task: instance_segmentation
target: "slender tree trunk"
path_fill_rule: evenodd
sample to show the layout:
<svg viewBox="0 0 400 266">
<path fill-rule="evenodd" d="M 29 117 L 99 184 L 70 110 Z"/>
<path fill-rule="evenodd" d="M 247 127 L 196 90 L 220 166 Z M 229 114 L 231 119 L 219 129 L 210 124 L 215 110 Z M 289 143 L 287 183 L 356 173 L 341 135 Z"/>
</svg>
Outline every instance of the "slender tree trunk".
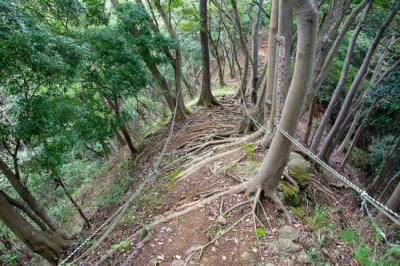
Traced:
<svg viewBox="0 0 400 266">
<path fill-rule="evenodd" d="M 361 123 L 357 129 L 356 133 L 355 134 L 351 144 L 347 151 L 345 156 L 343 160 L 340 165 L 340 169 L 344 169 L 349 159 L 356 144 L 364 129 L 364 123 Z"/>
<path fill-rule="evenodd" d="M 306 106 L 311 100 L 314 96 L 315 92 L 319 91 L 319 90 L 327 75 L 334 59 L 343 41 L 346 34 L 350 28 L 354 21 L 358 15 L 364 8 L 368 3 L 372 2 L 372 0 L 364 0 L 359 4 L 357 5 L 355 9 L 351 12 L 334 42 L 324 60 L 322 66 L 314 78 L 312 85 L 312 89 L 311 89 L 306 101 Z"/>
<path fill-rule="evenodd" d="M 314 1 L 310 0 L 302 0 L 300 1 L 288 1 L 291 5 L 297 21 L 298 38 L 293 79 L 282 112 L 282 117 L 279 123 L 280 127 L 294 137 L 300 115 L 300 111 L 312 80 L 313 64 L 315 56 L 318 18 L 318 12 Z M 292 143 L 278 130 L 273 138 L 270 147 L 257 174 L 253 179 L 248 188 L 248 192 L 253 192 L 263 188 L 264 194 L 274 200 L 277 200 L 276 189 L 283 170 L 289 156 L 292 145 Z"/>
<path fill-rule="evenodd" d="M 399 182 L 394 191 L 388 200 L 385 205 L 390 209 L 395 212 L 396 212 L 400 205 L 400 182 Z M 382 219 L 384 217 L 383 213 L 381 213 L 378 215 L 378 219 Z M 397 175 L 399 174 L 398 172 Z"/>
<path fill-rule="evenodd" d="M 86 222 L 84 223 L 90 226 L 91 225 L 90 221 L 86 216 L 81 208 L 76 201 L 75 201 L 70 193 L 66 187 L 64 182 L 62 178 L 57 178 L 58 183 L 59 183 L 63 190 L 65 194 L 70 201 L 74 206 L 80 215 L 81 217 L 81 218 Z"/>
<path fill-rule="evenodd" d="M 27 188 L 23 185 L 15 174 L 11 170 L 5 162 L 0 158 L 0 169 L 1 171 L 21 198 L 29 205 L 33 212 L 45 222 L 49 229 L 55 232 L 58 232 L 58 227 L 51 221 L 46 212 L 37 200 L 33 196 Z"/>
<path fill-rule="evenodd" d="M 267 57 L 268 59 L 268 63 L 266 81 L 266 85 L 264 111 L 264 123 L 267 127 L 266 135 L 270 135 L 272 130 L 271 123 L 268 123 L 268 121 L 271 116 L 276 116 L 272 112 L 272 107 L 274 99 L 276 99 L 276 95 L 274 95 L 275 74 L 276 58 L 276 39 L 278 28 L 279 4 L 279 0 L 271 0 L 270 22 L 269 26 L 268 47 L 268 53 Z"/>
<path fill-rule="evenodd" d="M 307 121 L 306 128 L 304 136 L 303 141 L 307 146 L 312 127 L 313 120 L 313 116 L 315 103 L 313 100 L 310 104 L 307 117 Z"/>
<path fill-rule="evenodd" d="M 237 31 L 238 31 L 241 48 L 244 56 L 244 64 L 243 68 L 241 81 L 239 87 L 236 92 L 235 95 L 236 98 L 240 98 L 242 95 L 244 99 L 247 83 L 247 77 L 249 69 L 249 63 L 250 59 L 249 56 L 249 52 L 246 45 L 245 37 L 243 33 L 241 24 L 238 11 L 237 6 L 236 0 L 231 0 L 232 10 L 233 8 L 234 21 L 236 25 Z"/>
<path fill-rule="evenodd" d="M 354 118 L 349 130 L 346 135 L 344 139 L 339 147 L 337 151 L 338 153 L 342 153 L 345 149 L 349 142 L 361 117 L 361 113 L 357 113 Z"/>
<path fill-rule="evenodd" d="M 177 107 L 175 118 L 178 121 L 184 120 L 186 117 L 187 110 L 185 106 L 182 94 L 182 56 L 180 42 L 178 37 L 170 21 L 161 6 L 160 0 L 155 0 L 155 5 L 164 23 L 171 38 L 173 38 L 175 42 L 175 64 L 173 64 L 175 75 L 175 96 Z"/>
<path fill-rule="evenodd" d="M 33 251 L 41 255 L 53 265 L 55 266 L 63 250 L 69 247 L 69 242 L 63 239 L 57 234 L 54 232 L 43 232 L 37 230 L 19 214 L 8 200 L 4 193 L 0 191 L 0 218 L 9 229 L 23 242 Z"/>
<path fill-rule="evenodd" d="M 399 134 L 396 139 L 393 146 L 392 147 L 385 155 L 384 160 L 384 164 L 377 175 L 374 179 L 371 185 L 369 190 L 372 192 L 377 192 L 383 184 L 385 179 L 386 179 L 390 172 L 397 163 L 398 163 L 395 158 L 395 155 L 400 148 L 400 134 Z"/>
<path fill-rule="evenodd" d="M 253 22 L 252 29 L 252 59 L 253 57 L 252 66 L 252 78 L 251 82 L 250 99 L 252 103 L 256 103 L 256 97 L 258 78 L 258 66 L 259 58 L 258 54 L 259 38 L 259 31 L 261 19 L 262 9 L 263 0 L 258 0 L 258 7 L 256 17 Z"/>
<path fill-rule="evenodd" d="M 372 5 L 372 0 L 365 8 L 363 15 L 356 28 L 353 32 L 350 40 L 348 46 L 346 56 L 341 73 L 339 80 L 328 106 L 322 118 L 314 136 L 310 149 L 314 153 L 316 153 L 321 141 L 323 133 L 329 121 L 330 117 L 341 94 L 343 90 L 344 86 L 350 66 L 354 47 L 359 34 L 362 29 L 362 24 L 370 10 Z"/>
<path fill-rule="evenodd" d="M 323 146 L 318 154 L 318 157 L 325 160 L 329 160 L 327 152 L 328 148 L 332 149 L 332 143 L 333 139 L 337 134 L 350 109 L 353 99 L 367 71 L 372 57 L 386 29 L 390 24 L 393 20 L 399 9 L 394 9 L 396 10 L 391 10 L 389 14 L 386 18 L 383 24 L 376 34 L 374 39 L 370 47 L 367 52 L 362 64 L 359 69 L 346 97 L 341 109 L 333 126 L 324 142 Z"/>
</svg>

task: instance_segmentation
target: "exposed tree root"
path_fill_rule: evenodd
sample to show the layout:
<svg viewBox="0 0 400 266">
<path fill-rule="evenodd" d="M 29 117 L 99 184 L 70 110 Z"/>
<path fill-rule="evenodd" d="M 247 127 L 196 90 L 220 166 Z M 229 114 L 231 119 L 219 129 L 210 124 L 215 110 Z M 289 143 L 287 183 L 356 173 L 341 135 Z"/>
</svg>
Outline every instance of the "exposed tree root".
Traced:
<svg viewBox="0 0 400 266">
<path fill-rule="evenodd" d="M 232 154 L 234 154 L 241 151 L 241 149 L 239 148 L 238 148 L 218 154 L 215 155 L 196 163 L 191 165 L 191 166 L 182 172 L 177 178 L 177 180 L 182 180 L 186 178 L 192 174 L 199 170 L 206 165 L 216 160 Z"/>
</svg>

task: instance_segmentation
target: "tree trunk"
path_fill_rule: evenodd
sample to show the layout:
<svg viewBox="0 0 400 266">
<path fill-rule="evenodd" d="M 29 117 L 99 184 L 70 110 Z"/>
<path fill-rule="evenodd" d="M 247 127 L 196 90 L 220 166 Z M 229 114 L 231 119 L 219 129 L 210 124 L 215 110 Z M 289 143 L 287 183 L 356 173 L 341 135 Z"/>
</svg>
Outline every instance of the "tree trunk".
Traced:
<svg viewBox="0 0 400 266">
<path fill-rule="evenodd" d="M 306 103 L 310 102 L 313 97 L 315 92 L 319 91 L 319 90 L 327 75 L 334 59 L 342 43 L 347 32 L 359 13 L 361 12 L 368 3 L 372 2 L 372 0 L 364 0 L 359 4 L 358 4 L 348 17 L 346 21 L 343 25 L 342 29 L 336 38 L 334 42 L 324 60 L 322 66 L 318 72 L 314 77 L 312 88 L 307 98 Z"/>
<path fill-rule="evenodd" d="M 268 121 L 271 116 L 275 117 L 275 114 L 272 114 L 272 106 L 273 102 L 276 97 L 274 94 L 275 74 L 276 56 L 276 39 L 278 27 L 279 4 L 278 0 L 271 0 L 270 22 L 269 26 L 268 47 L 268 53 L 267 57 L 268 59 L 268 63 L 266 81 L 266 87 L 264 103 L 264 125 L 267 126 L 267 130 L 266 135 L 270 135 L 272 130 L 271 123 L 268 123 Z"/>
<path fill-rule="evenodd" d="M 357 125 L 361 117 L 361 113 L 357 113 L 354 118 L 349 130 L 346 135 L 344 139 L 339 147 L 337 151 L 338 153 L 342 153 L 345 149 L 352 136 Z"/>
<path fill-rule="evenodd" d="M 289 1 L 296 17 L 298 34 L 298 38 L 293 79 L 283 108 L 282 115 L 279 126 L 294 137 L 300 117 L 300 111 L 312 80 L 313 64 L 315 56 L 317 31 L 318 14 L 316 7 L 315 2 L 311 0 L 303 0 L 301 1 Z M 253 179 L 248 188 L 248 192 L 253 192 L 263 188 L 265 195 L 276 200 L 276 189 L 284 167 L 288 159 L 293 144 L 278 130 L 273 138 L 270 147 L 257 174 Z"/>
<path fill-rule="evenodd" d="M 30 207 L 32 210 L 39 218 L 43 220 L 48 228 L 56 233 L 58 231 L 58 227 L 51 221 L 46 212 L 37 200 L 33 196 L 27 188 L 23 185 L 15 174 L 11 170 L 5 162 L 0 158 L 0 169 L 4 175 L 18 194 Z"/>
<path fill-rule="evenodd" d="M 359 34 L 362 28 L 362 24 L 366 17 L 372 5 L 372 0 L 365 8 L 363 15 L 358 24 L 356 28 L 353 32 L 350 40 L 348 46 L 346 56 L 341 73 L 339 80 L 328 106 L 322 118 L 314 136 L 310 149 L 314 153 L 316 153 L 320 144 L 322 137 L 324 131 L 329 121 L 331 115 L 334 109 L 343 90 L 346 79 L 351 62 L 354 47 Z"/>
<path fill-rule="evenodd" d="M 396 212 L 400 205 L 400 182 L 399 182 L 394 191 L 388 200 L 385 205 L 390 209 L 395 212 Z M 378 215 L 378 219 L 382 219 L 384 216 L 383 212 Z"/>
<path fill-rule="evenodd" d="M 397 6 L 395 10 L 391 10 L 389 14 L 386 18 L 383 24 L 376 34 L 374 39 L 371 45 L 366 54 L 362 64 L 359 69 L 347 94 L 344 102 L 335 122 L 326 139 L 325 140 L 320 152 L 318 154 L 318 158 L 329 161 L 327 152 L 328 148 L 332 149 L 332 143 L 333 139 L 337 134 L 343 122 L 347 116 L 352 103 L 354 97 L 367 71 L 372 57 L 386 29 L 390 24 L 394 18 L 398 10 Z"/>
<path fill-rule="evenodd" d="M 249 69 L 249 52 L 246 45 L 245 37 L 243 33 L 241 24 L 238 11 L 237 6 L 236 0 L 231 0 L 232 10 L 233 8 L 234 21 L 236 25 L 237 31 L 238 31 L 241 48 L 244 56 L 244 64 L 243 68 L 241 81 L 239 87 L 235 93 L 235 97 L 240 99 L 242 95 L 244 99 L 247 85 L 247 77 Z"/>
<path fill-rule="evenodd" d="M 313 117 L 315 103 L 313 100 L 310 104 L 307 117 L 307 121 L 306 128 L 304 136 L 303 141 L 307 146 L 312 127 Z"/>
<path fill-rule="evenodd" d="M 161 6 L 160 0 L 155 0 L 155 5 L 164 23 L 171 38 L 173 38 L 175 42 L 175 64 L 173 64 L 175 75 L 175 96 L 177 107 L 175 118 L 178 121 L 184 120 L 186 117 L 186 107 L 185 107 L 182 95 L 182 56 L 180 42 L 178 37 L 174 29 L 171 24 L 171 22 L 163 10 Z"/>
<path fill-rule="evenodd" d="M 262 10 L 262 6 L 263 0 L 258 0 L 258 7 L 256 17 L 253 22 L 252 29 L 252 59 L 253 57 L 252 66 L 252 78 L 251 82 L 250 99 L 252 103 L 256 103 L 256 97 L 258 78 L 258 66 L 259 58 L 258 54 L 259 38 L 259 31 L 261 19 Z"/>
<path fill-rule="evenodd" d="M 8 200 L 4 193 L 0 191 L 0 218 L 9 229 L 23 242 L 33 251 L 41 255 L 53 265 L 56 265 L 59 258 L 63 250 L 69 247 L 69 242 L 63 239 L 56 232 L 43 232 L 37 230 L 19 214 Z"/>
<path fill-rule="evenodd" d="M 207 0 L 200 0 L 199 4 L 200 24 L 200 39 L 201 47 L 202 73 L 202 80 L 200 96 L 197 104 L 203 106 L 207 107 L 218 104 L 212 93 L 211 88 L 211 83 L 210 62 L 209 49 L 207 29 L 208 29 L 208 25 L 207 18 L 208 20 L 207 11 Z"/>
<path fill-rule="evenodd" d="M 67 197 L 77 210 L 81 217 L 85 222 L 85 224 L 89 226 L 91 225 L 90 221 L 86 216 L 83 211 L 78 204 L 73 198 L 72 196 L 66 187 L 64 182 L 62 178 L 57 178 L 58 183 L 59 183 L 62 188 L 64 192 Z"/>
<path fill-rule="evenodd" d="M 390 172 L 397 163 L 395 159 L 395 155 L 398 150 L 399 150 L 400 146 L 400 134 L 396 139 L 391 149 L 385 154 L 384 159 L 384 164 L 377 175 L 374 179 L 371 185 L 369 190 L 372 192 L 378 192 L 380 188 L 389 174 Z"/>
<path fill-rule="evenodd" d="M 361 123 L 358 128 L 355 134 L 351 144 L 347 151 L 345 156 L 343 160 L 340 165 L 340 169 L 344 169 L 349 159 L 356 144 L 363 131 L 364 127 L 364 123 Z"/>
</svg>

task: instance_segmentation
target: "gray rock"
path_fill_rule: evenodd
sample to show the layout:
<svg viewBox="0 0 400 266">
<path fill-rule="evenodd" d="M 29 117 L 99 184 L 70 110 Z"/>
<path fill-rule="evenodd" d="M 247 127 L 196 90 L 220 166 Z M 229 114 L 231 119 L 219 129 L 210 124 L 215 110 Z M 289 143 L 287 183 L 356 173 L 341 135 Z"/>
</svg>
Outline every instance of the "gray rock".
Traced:
<svg viewBox="0 0 400 266">
<path fill-rule="evenodd" d="M 248 252 L 243 252 L 240 256 L 240 258 L 243 263 L 243 264 L 248 265 L 254 265 L 255 263 L 255 259 L 253 255 Z"/>
<path fill-rule="evenodd" d="M 282 250 L 286 252 L 291 253 L 297 252 L 301 250 L 301 246 L 297 244 L 296 244 L 291 240 L 287 238 L 280 238 L 279 241 L 279 246 Z"/>
<path fill-rule="evenodd" d="M 273 242 L 267 244 L 267 248 L 272 255 L 280 254 L 279 253 L 279 248 L 277 243 Z"/>
<path fill-rule="evenodd" d="M 175 261 L 174 259 L 170 265 L 171 266 L 184 266 L 185 264 L 186 263 L 182 260 L 179 260 L 175 259 Z"/>
<path fill-rule="evenodd" d="M 299 239 L 300 235 L 299 231 L 295 227 L 287 225 L 283 225 L 279 230 L 279 238 L 281 239 L 285 239 L 283 238 L 289 239 L 293 241 L 297 241 Z"/>
</svg>

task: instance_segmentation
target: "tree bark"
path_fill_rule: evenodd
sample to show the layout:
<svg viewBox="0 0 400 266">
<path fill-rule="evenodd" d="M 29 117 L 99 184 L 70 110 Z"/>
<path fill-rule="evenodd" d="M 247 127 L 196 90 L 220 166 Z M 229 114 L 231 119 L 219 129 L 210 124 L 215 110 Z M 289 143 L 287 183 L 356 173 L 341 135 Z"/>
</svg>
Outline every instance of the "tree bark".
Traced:
<svg viewBox="0 0 400 266">
<path fill-rule="evenodd" d="M 49 231 L 47 232 L 38 231 L 18 213 L 2 191 L 0 193 L 0 218 L 9 229 L 23 242 L 33 251 L 41 255 L 53 265 L 56 265 L 59 258 L 63 250 L 69 247 L 69 242 L 63 239 L 57 233 Z"/>
<path fill-rule="evenodd" d="M 271 116 L 276 116 L 272 112 L 272 103 L 276 97 L 274 94 L 275 74 L 276 58 L 276 39 L 278 27 L 279 5 L 279 0 L 271 0 L 270 22 L 269 26 L 268 47 L 268 53 L 267 57 L 268 59 L 268 63 L 266 81 L 266 87 L 264 103 L 264 125 L 267 126 L 267 130 L 266 135 L 271 134 L 272 129 L 271 125 L 268 121 Z"/>
<path fill-rule="evenodd" d="M 303 141 L 307 146 L 312 127 L 313 117 L 315 103 L 313 100 L 310 104 L 307 117 L 307 121 L 306 128 L 304 136 Z"/>
<path fill-rule="evenodd" d="M 214 97 L 211 90 L 211 83 L 210 62 L 209 49 L 207 29 L 208 29 L 207 4 L 207 0 L 200 0 L 199 4 L 200 24 L 200 37 L 201 49 L 202 71 L 202 83 L 200 95 L 199 99 L 197 104 L 203 106 L 207 107 L 212 106 L 218 104 L 217 100 Z"/>
<path fill-rule="evenodd" d="M 21 182 L 18 178 L 11 170 L 5 162 L 0 158 L 0 169 L 4 175 L 18 194 L 30 207 L 35 214 L 43 220 L 48 228 L 56 233 L 58 231 L 58 227 L 51 221 L 43 207 L 40 204 L 33 196 L 30 192 Z"/>
<path fill-rule="evenodd" d="M 367 71 L 372 57 L 386 29 L 390 24 L 393 20 L 398 11 L 398 7 L 395 9 L 390 11 L 383 24 L 376 34 L 374 39 L 371 45 L 366 54 L 362 64 L 359 69 L 346 97 L 341 109 L 333 126 L 325 140 L 323 146 L 318 154 L 318 158 L 329 161 L 327 150 L 332 148 L 332 142 L 334 137 L 341 138 L 337 134 L 350 109 L 353 99 Z"/>
<path fill-rule="evenodd" d="M 279 126 L 289 134 L 294 136 L 300 116 L 300 111 L 312 80 L 313 64 L 315 56 L 317 31 L 318 14 L 314 0 L 308 0 L 294 1 L 288 1 L 291 5 L 297 21 L 298 38 L 293 79 L 283 108 L 282 115 Z M 265 195 L 271 197 L 272 199 L 276 198 L 276 189 L 284 167 L 288 159 L 292 145 L 292 143 L 278 130 L 273 138 L 270 147 L 257 174 L 253 179 L 248 188 L 248 192 L 253 192 L 263 188 Z"/>
<path fill-rule="evenodd" d="M 331 99 L 325 112 L 322 118 L 314 136 L 310 149 L 314 153 L 316 153 L 321 141 L 323 133 L 329 121 L 331 115 L 343 90 L 346 79 L 351 62 L 354 47 L 359 34 L 362 29 L 362 24 L 370 10 L 372 5 L 372 1 L 371 0 L 365 8 L 363 15 L 354 31 L 353 32 L 350 40 L 348 46 L 346 56 L 341 73 L 338 83 L 335 89 Z M 327 71 L 327 69 L 323 71 Z"/>
</svg>

